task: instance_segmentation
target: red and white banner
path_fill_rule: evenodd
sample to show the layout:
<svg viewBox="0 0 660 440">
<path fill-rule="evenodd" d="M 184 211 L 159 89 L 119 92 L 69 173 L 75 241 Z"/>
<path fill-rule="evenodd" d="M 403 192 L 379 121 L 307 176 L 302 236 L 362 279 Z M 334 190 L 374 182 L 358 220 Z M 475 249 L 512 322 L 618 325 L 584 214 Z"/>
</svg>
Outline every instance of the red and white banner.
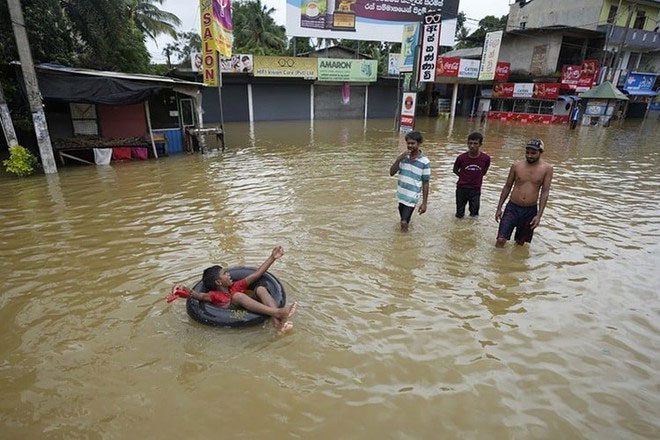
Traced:
<svg viewBox="0 0 660 440">
<path fill-rule="evenodd" d="M 494 80 L 497 81 L 506 81 L 509 79 L 510 71 L 510 67 L 512 65 L 508 62 L 497 62 Z"/>
<path fill-rule="evenodd" d="M 578 81 L 577 87 L 576 91 L 585 91 L 590 89 L 593 85 L 598 75 L 599 69 L 599 64 L 598 60 L 592 59 L 583 61 L 580 70 L 580 77 Z"/>
<path fill-rule="evenodd" d="M 422 30 L 421 49 L 419 62 L 418 77 L 418 82 L 434 82 L 435 79 L 441 28 L 441 15 L 437 13 L 424 15 Z"/>
<path fill-rule="evenodd" d="M 460 61 L 462 60 L 458 57 L 439 57 L 436 70 L 436 76 L 447 77 L 456 77 L 458 76 Z"/>
<path fill-rule="evenodd" d="M 577 86 L 580 77 L 581 67 L 580 65 L 563 65 L 562 70 L 561 83 L 563 87 L 562 88 L 574 90 Z"/>
<path fill-rule="evenodd" d="M 551 100 L 556 100 L 559 95 L 560 83 L 497 83 L 493 85 L 492 94 L 492 98 L 513 98 L 528 99 Z"/>
</svg>

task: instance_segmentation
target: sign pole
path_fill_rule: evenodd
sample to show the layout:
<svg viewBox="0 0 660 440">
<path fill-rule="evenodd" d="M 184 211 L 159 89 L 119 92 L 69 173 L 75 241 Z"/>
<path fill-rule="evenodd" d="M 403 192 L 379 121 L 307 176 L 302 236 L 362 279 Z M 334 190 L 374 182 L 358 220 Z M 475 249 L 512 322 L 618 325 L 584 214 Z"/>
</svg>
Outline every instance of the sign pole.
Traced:
<svg viewBox="0 0 660 440">
<path fill-rule="evenodd" d="M 225 149 L 225 138 L 224 123 L 223 108 L 221 88 L 223 83 L 222 76 L 221 63 L 220 56 L 218 56 L 218 94 L 219 102 L 220 124 L 220 128 L 222 133 L 221 140 L 221 147 L 224 152 Z"/>
</svg>

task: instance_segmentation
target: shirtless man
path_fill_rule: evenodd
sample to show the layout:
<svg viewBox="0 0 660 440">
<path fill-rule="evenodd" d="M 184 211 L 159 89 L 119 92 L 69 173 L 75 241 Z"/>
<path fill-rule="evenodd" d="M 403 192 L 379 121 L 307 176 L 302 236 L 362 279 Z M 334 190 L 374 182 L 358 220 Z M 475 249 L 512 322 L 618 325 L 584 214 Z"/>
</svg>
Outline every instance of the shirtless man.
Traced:
<svg viewBox="0 0 660 440">
<path fill-rule="evenodd" d="M 517 245 L 522 245 L 526 242 L 531 242 L 534 230 L 539 224 L 548 199 L 553 172 L 553 167 L 540 159 L 545 146 L 541 139 L 531 139 L 526 146 L 526 161 L 520 161 L 512 165 L 506 182 L 502 190 L 495 217 L 496 221 L 500 223 L 497 236 L 496 247 L 503 247 L 511 237 L 514 228 L 516 229 L 515 240 Z M 502 214 L 502 206 L 511 193 L 511 198 Z"/>
</svg>

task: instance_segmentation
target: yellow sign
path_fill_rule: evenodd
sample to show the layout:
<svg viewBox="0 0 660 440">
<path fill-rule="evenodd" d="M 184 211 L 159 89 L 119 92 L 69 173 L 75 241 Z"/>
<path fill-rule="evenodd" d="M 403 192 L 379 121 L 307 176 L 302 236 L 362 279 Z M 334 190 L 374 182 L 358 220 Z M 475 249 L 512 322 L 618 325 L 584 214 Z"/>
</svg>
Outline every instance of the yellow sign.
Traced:
<svg viewBox="0 0 660 440">
<path fill-rule="evenodd" d="M 287 57 L 285 56 L 254 56 L 254 77 L 292 77 L 310 79 L 316 79 L 317 75 L 317 67 L 318 63 L 316 58 Z"/>
<path fill-rule="evenodd" d="M 218 86 L 218 58 L 214 40 L 213 32 L 212 28 L 213 24 L 213 11 L 211 3 L 200 1 L 201 24 L 202 40 L 202 71 L 204 84 L 210 86 Z"/>
</svg>

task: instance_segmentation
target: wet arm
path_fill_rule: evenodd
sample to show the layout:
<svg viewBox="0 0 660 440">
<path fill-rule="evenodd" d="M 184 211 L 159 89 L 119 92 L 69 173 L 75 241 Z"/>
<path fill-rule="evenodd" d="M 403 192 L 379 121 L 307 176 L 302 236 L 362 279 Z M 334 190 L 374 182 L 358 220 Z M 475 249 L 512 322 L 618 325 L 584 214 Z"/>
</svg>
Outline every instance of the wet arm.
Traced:
<svg viewBox="0 0 660 440">
<path fill-rule="evenodd" d="M 407 154 L 407 152 L 404 152 L 399 155 L 395 161 L 391 166 L 389 172 L 390 172 L 390 176 L 393 176 L 398 172 L 400 163 Z"/>
<path fill-rule="evenodd" d="M 453 166 L 453 172 L 454 174 L 459 175 L 460 168 L 458 158 L 457 158 Z"/>
<path fill-rule="evenodd" d="M 551 182 L 553 175 L 553 168 L 549 166 L 549 170 L 545 174 L 541 190 L 539 204 L 539 208 L 537 216 L 540 219 L 543 213 L 547 203 L 549 196 Z"/>
<path fill-rule="evenodd" d="M 283 250 L 281 246 L 276 246 L 273 250 L 271 254 L 261 265 L 255 272 L 249 275 L 245 279 L 247 284 L 250 285 L 260 278 L 270 267 L 277 259 L 283 255 Z"/>
</svg>

